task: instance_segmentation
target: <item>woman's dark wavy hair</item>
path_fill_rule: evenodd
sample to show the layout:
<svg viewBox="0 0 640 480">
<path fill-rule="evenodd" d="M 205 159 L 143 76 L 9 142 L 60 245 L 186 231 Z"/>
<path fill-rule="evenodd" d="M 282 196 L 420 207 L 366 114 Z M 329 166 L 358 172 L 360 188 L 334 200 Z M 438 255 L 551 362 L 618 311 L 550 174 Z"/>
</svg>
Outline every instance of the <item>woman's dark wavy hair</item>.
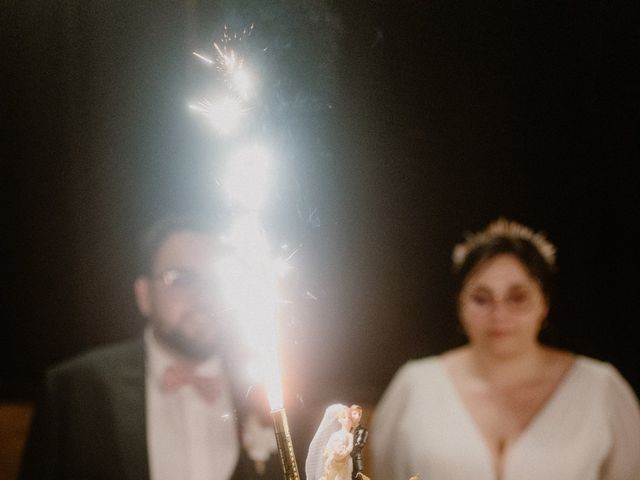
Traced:
<svg viewBox="0 0 640 480">
<path fill-rule="evenodd" d="M 550 300 L 552 288 L 552 278 L 555 271 L 555 247 L 540 233 L 535 233 L 529 228 L 515 222 L 501 219 L 491 224 L 484 230 L 474 235 L 468 235 L 466 241 L 456 246 L 454 253 L 454 273 L 456 281 L 456 290 L 459 294 L 468 277 L 475 268 L 487 261 L 501 254 L 510 254 L 515 256 L 523 265 L 531 276 L 538 281 L 545 296 Z"/>
</svg>

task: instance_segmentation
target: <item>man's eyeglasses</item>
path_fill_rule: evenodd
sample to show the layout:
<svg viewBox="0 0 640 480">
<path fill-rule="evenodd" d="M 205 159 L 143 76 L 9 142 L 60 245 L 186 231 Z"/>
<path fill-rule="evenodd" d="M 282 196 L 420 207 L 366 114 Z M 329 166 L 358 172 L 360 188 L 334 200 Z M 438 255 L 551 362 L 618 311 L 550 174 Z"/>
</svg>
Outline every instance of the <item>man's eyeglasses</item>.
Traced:
<svg viewBox="0 0 640 480">
<path fill-rule="evenodd" d="M 204 276 L 190 270 L 182 269 L 168 269 L 152 276 L 153 279 L 159 281 L 166 287 L 178 290 L 187 291 L 214 291 L 217 283 L 215 279 Z"/>
</svg>

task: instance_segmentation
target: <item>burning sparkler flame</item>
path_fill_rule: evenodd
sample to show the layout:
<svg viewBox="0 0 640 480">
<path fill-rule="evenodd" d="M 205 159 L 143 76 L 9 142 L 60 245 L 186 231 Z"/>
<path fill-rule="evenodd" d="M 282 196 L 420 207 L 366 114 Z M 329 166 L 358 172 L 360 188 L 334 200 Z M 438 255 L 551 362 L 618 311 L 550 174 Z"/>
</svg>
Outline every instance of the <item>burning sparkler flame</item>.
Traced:
<svg viewBox="0 0 640 480">
<path fill-rule="evenodd" d="M 272 410 L 284 407 L 279 354 L 278 310 L 281 302 L 278 290 L 279 277 L 287 270 L 287 259 L 277 259 L 273 256 L 268 239 L 260 218 L 274 183 L 274 157 L 270 150 L 259 144 L 252 144 L 235 151 L 228 159 L 225 172 L 220 183 L 228 201 L 236 207 L 237 217 L 224 237 L 224 241 L 232 246 L 237 253 L 238 263 L 227 265 L 228 292 L 238 314 L 238 322 L 241 334 L 253 358 L 247 368 L 251 378 L 264 384 Z"/>
<path fill-rule="evenodd" d="M 247 374 L 251 379 L 265 384 L 271 409 L 283 406 L 282 391 L 282 383 L 279 365 L 279 341 L 277 316 L 279 303 L 278 290 L 278 275 L 275 261 L 271 257 L 267 238 L 256 212 L 248 212 L 238 218 L 224 237 L 223 241 L 233 246 L 237 254 L 236 260 L 221 264 L 226 287 L 225 296 L 235 307 L 240 335 L 253 359 L 247 366 Z"/>
<path fill-rule="evenodd" d="M 265 148 L 258 145 L 249 145 L 238 150 L 229 158 L 226 171 L 219 184 L 237 215 L 234 223 L 222 240 L 232 246 L 237 255 L 233 258 L 221 259 L 218 265 L 223 298 L 237 314 L 237 326 L 253 360 L 246 365 L 253 378 L 265 385 L 274 423 L 274 431 L 286 480 L 300 480 L 284 408 L 282 377 L 280 368 L 278 312 L 280 301 L 278 294 L 278 279 L 290 269 L 288 262 L 298 250 L 292 252 L 288 258 L 272 259 L 268 240 L 259 217 L 265 207 L 274 182 L 273 155 Z M 206 117 L 219 134 L 228 136 L 241 126 L 244 115 L 253 109 L 250 101 L 257 93 L 258 79 L 246 63 L 241 51 L 231 48 L 232 41 L 238 43 L 252 32 L 253 25 L 243 31 L 243 35 L 230 34 L 225 24 L 222 43 L 213 42 L 214 57 L 192 52 L 196 57 L 209 66 L 214 66 L 230 94 L 213 100 L 206 99 L 189 105 L 190 109 Z"/>
<path fill-rule="evenodd" d="M 237 313 L 237 321 L 241 337 L 247 344 L 248 350 L 253 353 L 253 361 L 246 367 L 254 381 L 259 381 L 265 385 L 272 410 L 283 408 L 283 396 L 279 357 L 278 309 L 281 302 L 278 295 L 278 278 L 290 269 L 288 261 L 295 252 L 289 258 L 273 259 L 269 243 L 260 219 L 260 214 L 266 207 L 274 182 L 274 158 L 269 150 L 257 144 L 248 144 L 237 150 L 229 157 L 225 172 L 219 180 L 223 193 L 236 214 L 235 221 L 223 239 L 237 254 L 235 259 L 225 259 L 218 264 L 220 274 L 223 279 L 223 296 Z M 209 67 L 214 67 L 217 83 L 224 84 L 227 94 L 189 104 L 189 109 L 203 116 L 209 121 L 217 133 L 229 139 L 242 128 L 244 120 L 253 109 L 251 101 L 257 94 L 259 82 L 255 69 L 251 68 L 245 56 L 242 40 L 251 34 L 252 25 L 239 34 L 231 33 L 226 26 L 221 40 L 212 43 L 212 51 L 209 55 L 194 51 L 193 55 Z"/>
</svg>

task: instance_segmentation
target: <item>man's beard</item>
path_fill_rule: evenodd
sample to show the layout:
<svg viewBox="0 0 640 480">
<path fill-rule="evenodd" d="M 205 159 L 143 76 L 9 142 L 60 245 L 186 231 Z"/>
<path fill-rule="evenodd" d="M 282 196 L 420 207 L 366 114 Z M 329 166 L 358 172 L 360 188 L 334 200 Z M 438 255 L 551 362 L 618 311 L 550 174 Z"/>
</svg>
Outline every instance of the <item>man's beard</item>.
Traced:
<svg viewBox="0 0 640 480">
<path fill-rule="evenodd" d="M 156 334 L 167 346 L 181 355 L 187 358 L 198 361 L 205 360 L 217 353 L 217 345 L 213 342 L 210 343 L 198 342 L 186 337 L 178 332 L 167 332 L 157 329 Z"/>
<path fill-rule="evenodd" d="M 189 335 L 185 333 L 181 327 L 182 325 L 167 328 L 161 321 L 156 321 L 154 329 L 155 334 L 162 343 L 179 354 L 187 358 L 198 361 L 204 360 L 218 353 L 218 346 L 217 335 Z M 191 322 L 196 315 L 204 315 L 200 312 L 190 312 L 184 319 L 182 323 Z M 208 322 L 214 322 L 214 318 L 209 318 Z"/>
</svg>

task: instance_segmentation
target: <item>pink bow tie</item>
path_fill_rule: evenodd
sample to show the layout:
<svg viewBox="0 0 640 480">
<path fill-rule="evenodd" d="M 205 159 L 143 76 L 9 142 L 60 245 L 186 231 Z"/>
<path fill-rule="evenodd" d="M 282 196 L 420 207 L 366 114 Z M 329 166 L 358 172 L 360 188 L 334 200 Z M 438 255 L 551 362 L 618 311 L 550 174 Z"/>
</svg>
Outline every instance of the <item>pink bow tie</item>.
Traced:
<svg viewBox="0 0 640 480">
<path fill-rule="evenodd" d="M 206 403 L 214 403 L 217 398 L 220 391 L 220 381 L 218 377 L 208 377 L 195 374 L 193 369 L 176 366 L 170 366 L 165 369 L 161 384 L 162 390 L 167 393 L 174 393 L 182 387 L 186 385 L 192 385 Z"/>
</svg>

